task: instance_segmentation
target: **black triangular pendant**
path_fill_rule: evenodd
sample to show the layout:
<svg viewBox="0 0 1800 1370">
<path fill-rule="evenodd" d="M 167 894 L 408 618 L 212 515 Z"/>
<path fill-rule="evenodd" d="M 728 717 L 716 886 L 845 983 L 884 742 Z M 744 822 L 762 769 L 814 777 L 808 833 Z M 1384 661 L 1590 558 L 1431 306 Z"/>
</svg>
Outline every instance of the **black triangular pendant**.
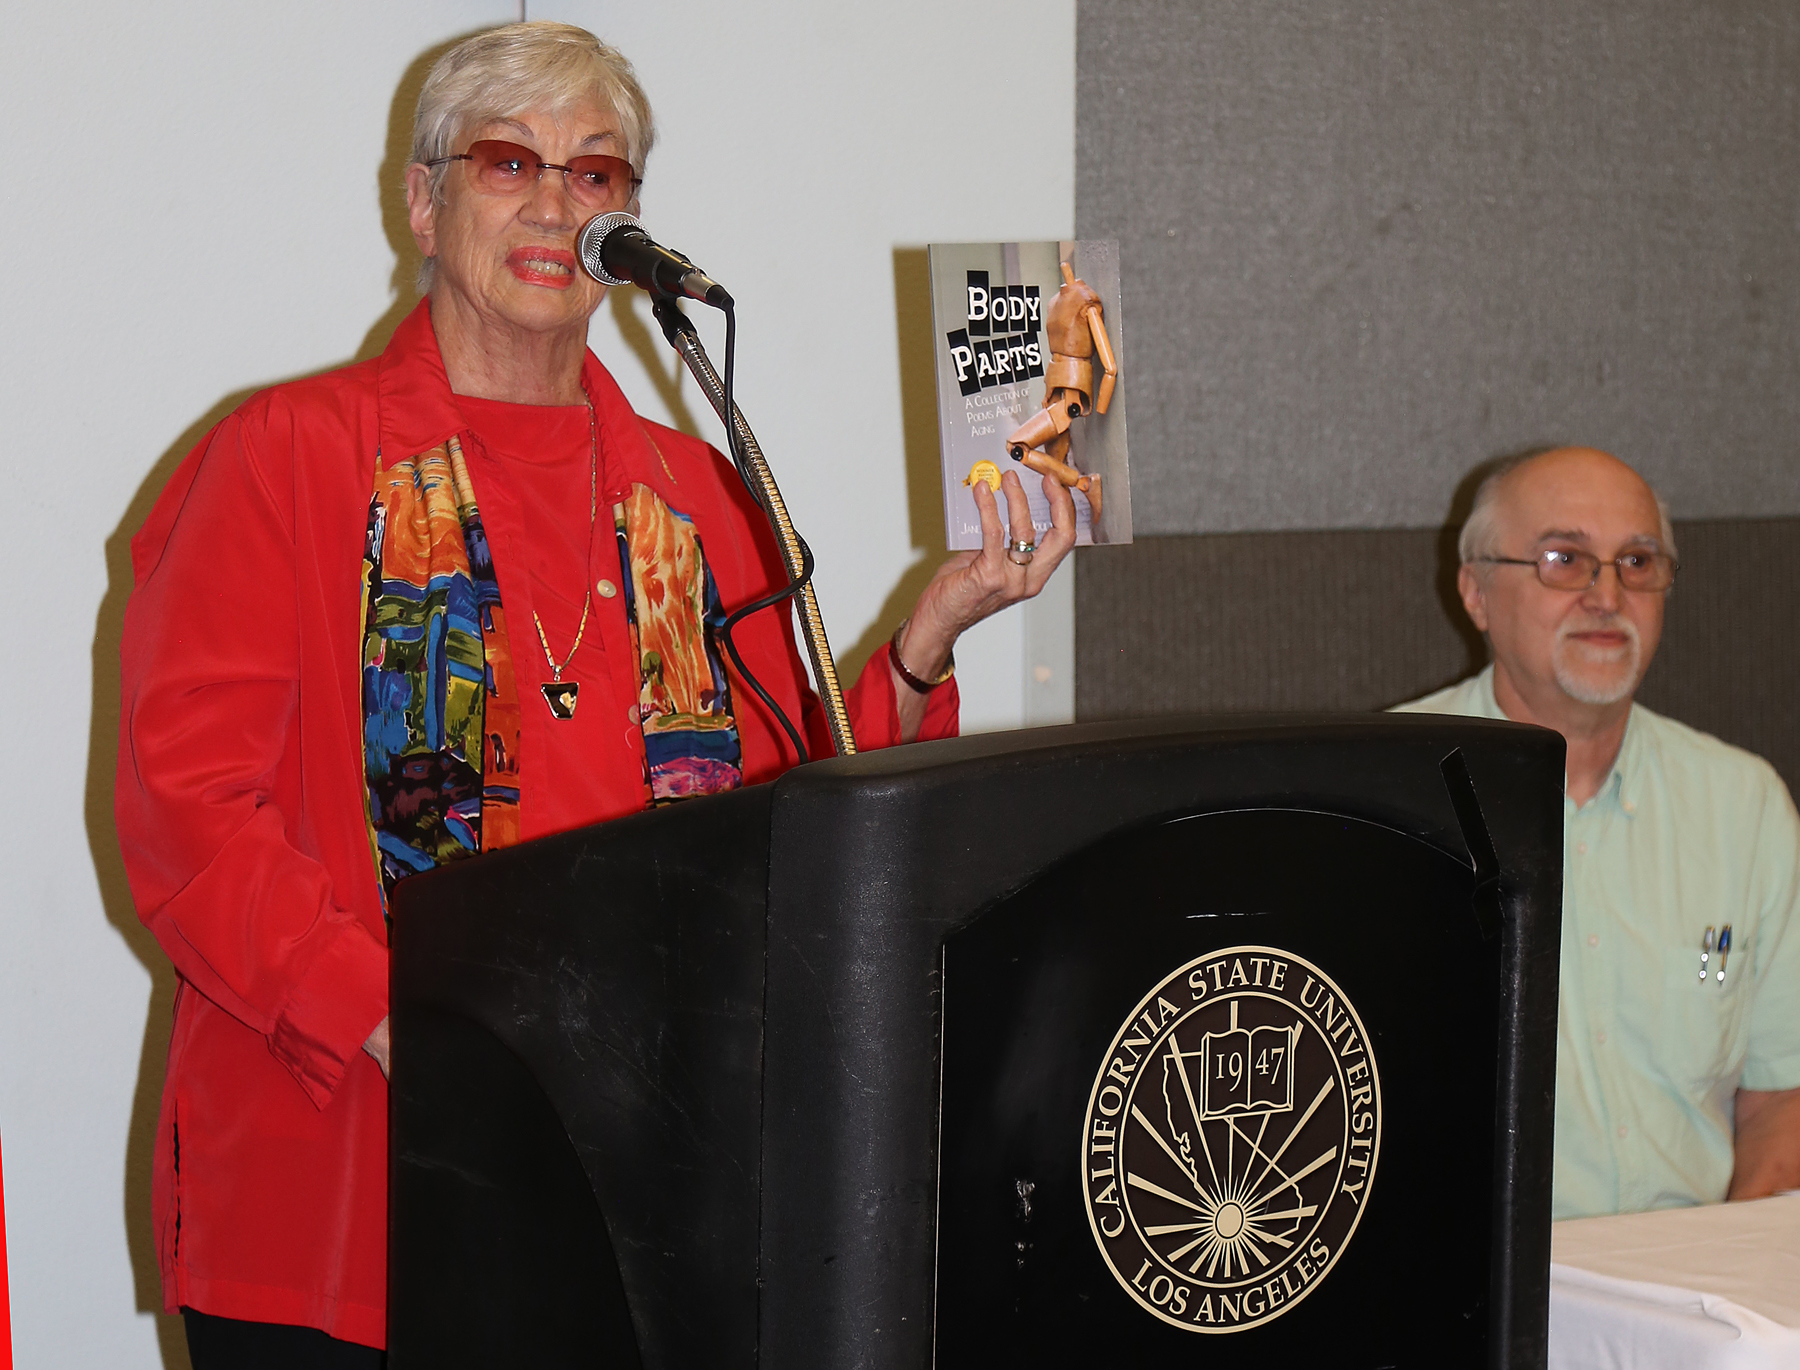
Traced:
<svg viewBox="0 0 1800 1370">
<path fill-rule="evenodd" d="M 541 689 L 552 714 L 559 720 L 571 719 L 576 709 L 579 689 L 579 682 L 546 682 L 541 685 Z"/>
</svg>

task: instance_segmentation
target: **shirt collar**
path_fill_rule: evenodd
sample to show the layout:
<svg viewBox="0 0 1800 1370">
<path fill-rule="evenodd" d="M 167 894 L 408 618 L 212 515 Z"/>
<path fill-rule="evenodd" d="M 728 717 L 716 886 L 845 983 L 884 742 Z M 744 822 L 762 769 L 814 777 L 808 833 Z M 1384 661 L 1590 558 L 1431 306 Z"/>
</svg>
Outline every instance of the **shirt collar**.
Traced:
<svg viewBox="0 0 1800 1370">
<path fill-rule="evenodd" d="M 1619 751 L 1607 776 L 1584 809 L 1608 801 L 1627 817 L 1636 817 L 1643 782 L 1641 709 L 1633 702 Z"/>
<path fill-rule="evenodd" d="M 1642 764 L 1643 739 L 1642 710 L 1634 702 L 1631 706 L 1623 739 L 1607 782 L 1621 810 L 1628 816 L 1636 816 L 1643 788 L 1644 768 Z"/>
<path fill-rule="evenodd" d="M 404 460 L 429 451 L 468 428 L 455 401 L 432 326 L 429 299 L 423 299 L 399 324 L 378 362 L 377 381 L 379 416 L 378 432 L 384 461 Z M 661 488 L 671 476 L 660 459 L 643 424 L 618 385 L 590 350 L 584 354 L 582 383 L 594 407 L 604 455 L 609 497 L 621 497 L 635 481 Z"/>
<path fill-rule="evenodd" d="M 1640 762 L 1642 746 L 1641 708 L 1633 703 L 1628 718 L 1625 734 L 1611 770 L 1590 804 L 1609 795 L 1623 813 L 1631 817 L 1637 813 L 1642 784 L 1642 766 Z M 1493 682 L 1493 667 L 1491 663 L 1478 675 L 1474 702 L 1480 716 L 1504 721 L 1508 717 L 1495 698 Z"/>
<path fill-rule="evenodd" d="M 1510 721 L 1497 702 L 1494 687 L 1494 668 L 1491 662 L 1476 676 L 1474 704 L 1479 716 L 1499 721 Z"/>
</svg>

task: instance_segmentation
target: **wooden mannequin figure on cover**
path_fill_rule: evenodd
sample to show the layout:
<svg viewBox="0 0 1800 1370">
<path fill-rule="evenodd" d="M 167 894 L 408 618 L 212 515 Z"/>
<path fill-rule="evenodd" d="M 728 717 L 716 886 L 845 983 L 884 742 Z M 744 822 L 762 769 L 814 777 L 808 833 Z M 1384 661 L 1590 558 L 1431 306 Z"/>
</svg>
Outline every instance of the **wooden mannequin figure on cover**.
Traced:
<svg viewBox="0 0 1800 1370">
<path fill-rule="evenodd" d="M 1051 358 L 1044 377 L 1045 391 L 1044 407 L 1006 439 L 1010 457 L 1039 473 L 1086 494 L 1095 518 L 1101 515 L 1102 497 L 1099 474 L 1084 474 L 1068 462 L 1071 421 L 1090 411 L 1104 415 L 1110 402 L 1119 370 L 1106 332 L 1100 297 L 1063 262 L 1061 266 L 1064 283 L 1046 310 L 1045 331 Z M 1093 358 L 1097 352 L 1103 375 L 1095 392 Z"/>
</svg>

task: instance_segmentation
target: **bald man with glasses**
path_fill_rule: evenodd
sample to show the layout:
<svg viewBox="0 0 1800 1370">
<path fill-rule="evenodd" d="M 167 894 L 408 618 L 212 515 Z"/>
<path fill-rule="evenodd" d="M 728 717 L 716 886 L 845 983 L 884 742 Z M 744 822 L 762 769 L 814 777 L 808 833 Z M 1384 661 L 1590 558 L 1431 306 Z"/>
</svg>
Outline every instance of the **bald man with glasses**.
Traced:
<svg viewBox="0 0 1800 1370">
<path fill-rule="evenodd" d="M 1400 709 L 1506 719 L 1554 728 L 1567 739 L 1564 893 L 1553 1212 L 1557 1219 L 1760 1197 L 1800 1185 L 1800 820 L 1781 778 L 1763 760 L 1635 704 L 1632 699 L 1660 641 L 1665 603 L 1679 569 L 1670 521 L 1662 500 L 1631 467 L 1602 451 L 1566 447 L 1503 463 L 1482 483 L 1459 543 L 1461 602 L 1491 646 L 1492 664 L 1479 675 Z"/>
</svg>

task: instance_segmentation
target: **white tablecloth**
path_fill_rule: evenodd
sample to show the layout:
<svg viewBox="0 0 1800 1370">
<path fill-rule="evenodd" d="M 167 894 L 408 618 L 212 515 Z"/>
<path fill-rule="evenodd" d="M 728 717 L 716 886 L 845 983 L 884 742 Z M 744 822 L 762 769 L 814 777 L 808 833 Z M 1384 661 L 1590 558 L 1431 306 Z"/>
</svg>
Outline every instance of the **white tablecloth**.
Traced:
<svg viewBox="0 0 1800 1370">
<path fill-rule="evenodd" d="M 1549 1366 L 1553 1370 L 1800 1370 L 1800 1192 L 1752 1202 L 1568 1221 L 1553 1226 Z"/>
</svg>

